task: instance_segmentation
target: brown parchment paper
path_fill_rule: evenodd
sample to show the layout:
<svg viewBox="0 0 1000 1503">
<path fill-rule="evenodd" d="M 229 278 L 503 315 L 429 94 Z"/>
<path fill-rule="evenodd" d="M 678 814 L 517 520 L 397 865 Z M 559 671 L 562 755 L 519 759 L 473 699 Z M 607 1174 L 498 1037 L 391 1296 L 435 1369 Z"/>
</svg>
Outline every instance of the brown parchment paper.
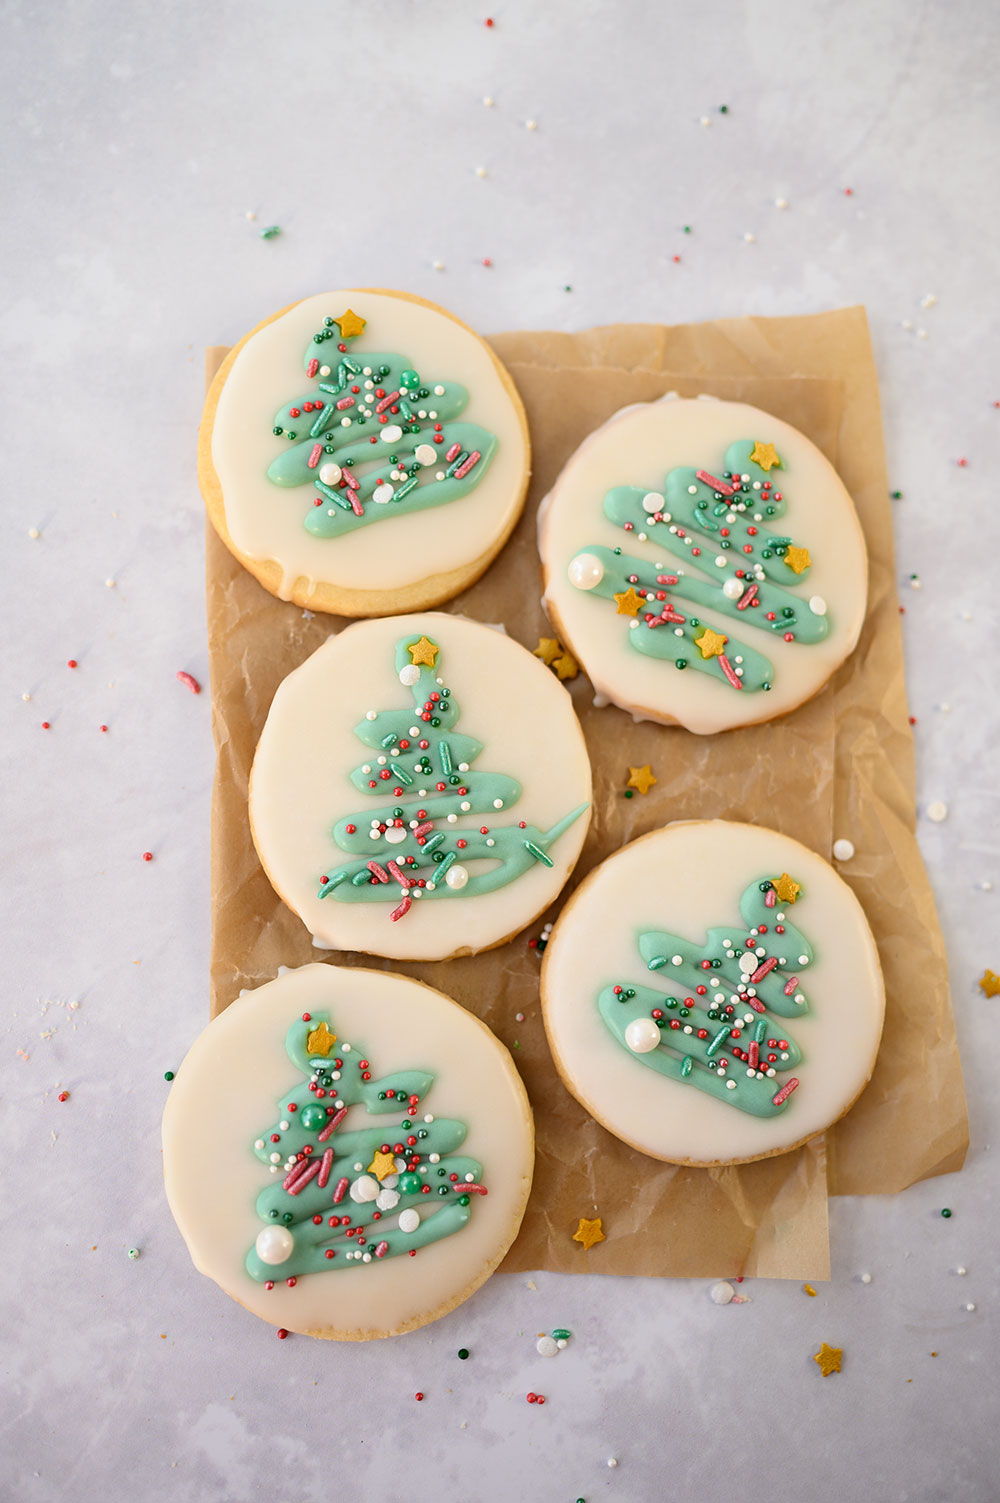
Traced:
<svg viewBox="0 0 1000 1503">
<path fill-rule="evenodd" d="M 615 707 L 596 710 L 583 672 L 568 687 L 583 726 L 594 769 L 595 811 L 584 852 L 564 898 L 592 867 L 626 841 L 675 818 L 726 817 L 770 824 L 829 857 L 834 835 L 851 838 L 858 854 L 843 872 L 863 903 L 878 944 L 887 987 L 886 1028 L 873 1081 L 850 1113 L 823 1137 L 789 1154 L 739 1167 L 705 1171 L 661 1164 L 625 1146 L 589 1117 L 560 1084 L 546 1048 L 538 998 L 538 957 L 524 935 L 495 951 L 442 963 L 401 964 L 315 950 L 303 925 L 278 899 L 260 867 L 249 833 L 245 800 L 254 747 L 278 682 L 345 621 L 306 613 L 271 597 L 207 528 L 207 610 L 214 731 L 218 757 L 212 809 L 212 1015 L 286 966 L 322 959 L 395 968 L 436 986 L 484 1019 L 512 1051 L 534 1106 L 537 1140 L 536 1175 L 529 1208 L 503 1268 L 708 1277 L 730 1274 L 821 1279 L 829 1276 L 827 1193 L 885 1193 L 961 1166 L 969 1136 L 942 939 L 916 839 L 912 736 L 908 726 L 894 573 L 891 519 L 875 371 L 863 309 L 807 317 L 733 320 L 689 326 L 615 326 L 576 334 L 516 333 L 493 338 L 525 401 L 534 445 L 534 474 L 524 516 L 507 547 L 482 580 L 445 608 L 505 627 L 529 649 L 551 632 L 540 609 L 535 524 L 537 505 L 580 440 L 622 406 L 673 391 L 749 401 L 807 432 L 837 467 L 855 500 L 872 559 L 869 608 L 859 648 L 821 694 L 778 722 L 707 737 L 633 720 Z M 622 797 L 628 767 L 649 761 L 659 781 L 646 797 Z M 571 1239 L 578 1217 L 601 1215 L 607 1240 L 587 1251 Z M 206 361 L 210 378 L 226 353 L 213 348 Z"/>
</svg>

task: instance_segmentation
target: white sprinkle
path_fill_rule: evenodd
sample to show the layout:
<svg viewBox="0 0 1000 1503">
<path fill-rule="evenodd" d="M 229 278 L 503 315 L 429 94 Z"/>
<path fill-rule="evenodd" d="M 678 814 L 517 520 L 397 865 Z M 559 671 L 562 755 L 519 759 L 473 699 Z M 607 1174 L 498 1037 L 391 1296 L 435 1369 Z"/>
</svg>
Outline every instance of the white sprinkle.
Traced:
<svg viewBox="0 0 1000 1503">
<path fill-rule="evenodd" d="M 870 1284 L 872 1281 L 872 1277 L 869 1273 L 865 1273 L 861 1275 L 861 1282 L 864 1284 Z"/>
<path fill-rule="evenodd" d="M 925 308 L 930 308 L 936 306 L 937 298 L 933 293 L 928 293 L 921 299 L 921 307 Z"/>
<path fill-rule="evenodd" d="M 755 243 L 757 237 L 750 231 L 744 233 L 744 241 L 748 243 Z"/>
<path fill-rule="evenodd" d="M 482 101 L 484 106 L 491 109 L 494 106 L 495 102 L 494 98 L 490 96 L 484 96 Z"/>
<path fill-rule="evenodd" d="M 712 124 L 711 118 L 707 116 L 702 116 L 699 120 L 700 125 L 705 128 L 710 128 Z"/>
<path fill-rule="evenodd" d="M 719 1281 L 710 1288 L 709 1297 L 714 1304 L 722 1306 L 731 1302 L 735 1294 L 735 1290 L 732 1284 L 727 1281 Z"/>
<path fill-rule="evenodd" d="M 836 839 L 833 845 L 833 855 L 836 860 L 845 862 L 851 860 L 855 854 L 855 848 L 852 842 L 846 838 Z"/>
<path fill-rule="evenodd" d="M 36 528 L 33 527 L 28 530 L 29 539 L 36 540 L 40 537 L 40 531 Z"/>
<path fill-rule="evenodd" d="M 559 1350 L 558 1344 L 554 1338 L 548 1335 L 543 1335 L 536 1341 L 536 1350 L 539 1355 L 543 1357 L 550 1358 L 556 1356 Z"/>
<path fill-rule="evenodd" d="M 445 269 L 443 261 L 436 260 L 431 263 L 434 270 L 440 272 Z"/>
<path fill-rule="evenodd" d="M 902 321 L 901 326 L 906 331 L 912 330 L 913 325 L 911 320 L 907 319 Z"/>
<path fill-rule="evenodd" d="M 537 121 L 530 119 L 525 122 L 525 128 L 529 131 L 533 131 L 537 130 Z"/>
<path fill-rule="evenodd" d="M 781 210 L 787 209 L 788 205 L 788 200 L 782 197 L 779 197 L 774 201 L 777 208 Z"/>
<path fill-rule="evenodd" d="M 617 1459 L 614 1457 L 610 1457 L 607 1461 L 607 1465 L 609 1468 L 613 1468 L 617 1467 L 618 1463 Z"/>
<path fill-rule="evenodd" d="M 23 692 L 21 697 L 24 702 L 29 702 L 32 697 L 29 691 Z"/>
<path fill-rule="evenodd" d="M 947 818 L 948 812 L 948 806 L 942 801 L 935 801 L 927 806 L 926 813 L 928 818 L 937 823 L 942 822 Z"/>
<path fill-rule="evenodd" d="M 485 178 L 487 175 L 487 169 L 483 166 L 477 166 L 475 170 L 475 175 L 479 178 Z"/>
<path fill-rule="evenodd" d="M 967 1273 L 967 1269 L 963 1266 L 958 1266 L 955 1271 L 958 1276 L 965 1276 Z"/>
<path fill-rule="evenodd" d="M 972 1313 L 976 1308 L 976 1304 L 969 1302 L 971 1303 L 966 1303 L 964 1307 L 966 1311 Z"/>
<path fill-rule="evenodd" d="M 108 577 L 105 581 L 105 586 L 108 588 L 115 588 L 116 582 L 114 578 Z"/>
<path fill-rule="evenodd" d="M 927 339 L 928 335 L 927 330 L 923 328 L 917 329 L 917 337 L 922 340 Z"/>
</svg>

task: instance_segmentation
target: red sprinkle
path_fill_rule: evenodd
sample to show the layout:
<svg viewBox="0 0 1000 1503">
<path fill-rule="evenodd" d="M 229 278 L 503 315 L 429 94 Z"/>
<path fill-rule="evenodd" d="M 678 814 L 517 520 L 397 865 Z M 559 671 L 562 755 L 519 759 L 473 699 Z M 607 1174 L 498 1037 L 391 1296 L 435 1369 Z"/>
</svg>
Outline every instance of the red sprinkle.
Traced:
<svg viewBox="0 0 1000 1503">
<path fill-rule="evenodd" d="M 99 729 L 102 733 L 106 733 L 108 730 L 108 726 L 105 724 L 100 724 Z"/>
<path fill-rule="evenodd" d="M 50 722 L 46 721 L 41 722 L 41 728 L 46 729 L 46 730 L 50 728 Z"/>
<path fill-rule="evenodd" d="M 424 1393 L 419 1391 L 414 1394 L 415 1401 L 421 1402 L 424 1398 Z"/>
<path fill-rule="evenodd" d="M 178 671 L 176 675 L 177 680 L 186 686 L 193 693 L 198 695 L 201 691 L 201 687 L 198 681 L 189 673 L 185 671 Z"/>
<path fill-rule="evenodd" d="M 143 853 L 142 858 L 144 861 L 149 862 L 153 860 L 153 852 L 147 851 Z"/>
<path fill-rule="evenodd" d="M 78 666 L 78 662 L 74 659 L 68 660 L 67 665 L 70 669 L 74 669 Z M 964 463 L 964 461 L 960 461 L 960 463 Z"/>
<path fill-rule="evenodd" d="M 276 1333 L 279 1340 L 283 1340 L 287 1339 L 289 1333 L 287 1329 L 283 1328 L 278 1328 L 277 1333 Z"/>
<path fill-rule="evenodd" d="M 61 1102 L 65 1102 L 69 1099 L 70 1093 L 67 1091 L 63 1091 L 59 1093 L 57 1100 Z"/>
</svg>

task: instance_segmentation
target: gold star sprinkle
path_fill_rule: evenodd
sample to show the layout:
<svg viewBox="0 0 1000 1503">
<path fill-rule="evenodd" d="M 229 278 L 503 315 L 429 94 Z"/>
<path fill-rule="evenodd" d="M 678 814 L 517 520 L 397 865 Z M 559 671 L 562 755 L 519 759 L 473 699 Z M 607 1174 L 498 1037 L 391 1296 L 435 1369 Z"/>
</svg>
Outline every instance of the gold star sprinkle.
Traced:
<svg viewBox="0 0 1000 1503">
<path fill-rule="evenodd" d="M 436 662 L 436 657 L 439 651 L 439 647 L 425 636 L 421 636 L 419 640 L 410 644 L 407 649 L 413 665 L 424 665 L 433 668 Z"/>
<path fill-rule="evenodd" d="M 1000 977 L 991 970 L 987 968 L 984 973 L 978 984 L 983 993 L 988 997 L 992 997 L 1000 994 Z"/>
<path fill-rule="evenodd" d="M 801 885 L 795 882 L 787 873 L 783 873 L 778 879 L 774 879 L 772 884 L 778 899 L 783 903 L 794 904 L 801 889 Z"/>
<path fill-rule="evenodd" d="M 307 1055 L 320 1055 L 328 1057 L 335 1044 L 337 1036 L 329 1031 L 325 1021 L 319 1024 L 317 1028 L 310 1031 L 307 1036 Z"/>
<path fill-rule="evenodd" d="M 784 562 L 797 576 L 811 566 L 811 558 L 807 548 L 791 545 L 786 548 L 784 556 Z"/>
<path fill-rule="evenodd" d="M 555 669 L 559 680 L 565 680 L 575 678 L 579 671 L 578 662 L 567 652 L 563 652 L 552 665 Z"/>
<path fill-rule="evenodd" d="M 602 1227 L 602 1219 L 598 1218 L 590 1220 L 580 1217 L 577 1229 L 572 1235 L 572 1239 L 578 1241 L 587 1250 L 597 1243 L 606 1239 Z"/>
<path fill-rule="evenodd" d="M 395 1158 L 392 1153 L 386 1153 L 377 1149 L 367 1171 L 374 1174 L 380 1182 L 397 1172 Z"/>
<path fill-rule="evenodd" d="M 722 655 L 729 638 L 723 634 L 719 634 L 706 627 L 701 637 L 695 639 L 695 645 L 699 647 L 703 660 Z"/>
<path fill-rule="evenodd" d="M 344 314 L 334 318 L 333 322 L 339 327 L 342 339 L 350 339 L 356 337 L 362 333 L 366 326 L 366 320 L 356 314 L 349 308 Z"/>
<path fill-rule="evenodd" d="M 819 1366 L 824 1377 L 828 1376 L 834 1372 L 840 1372 L 843 1353 L 842 1349 L 833 1348 L 822 1342 L 820 1351 L 814 1355 L 813 1359 Z"/>
<path fill-rule="evenodd" d="M 540 658 L 546 666 L 551 666 L 562 650 L 557 638 L 539 638 L 537 647 L 533 651 L 533 655 Z"/>
<path fill-rule="evenodd" d="M 757 464 L 768 473 L 772 467 L 781 467 L 781 460 L 772 444 L 755 441 L 754 448 L 750 455 L 750 461 Z"/>
<path fill-rule="evenodd" d="M 627 787 L 635 789 L 645 795 L 654 784 L 658 781 L 651 771 L 649 764 L 639 767 L 630 767 Z"/>
<path fill-rule="evenodd" d="M 643 598 L 639 596 L 633 587 L 629 586 L 627 591 L 614 594 L 617 607 L 617 614 L 635 617 L 643 604 Z"/>
</svg>

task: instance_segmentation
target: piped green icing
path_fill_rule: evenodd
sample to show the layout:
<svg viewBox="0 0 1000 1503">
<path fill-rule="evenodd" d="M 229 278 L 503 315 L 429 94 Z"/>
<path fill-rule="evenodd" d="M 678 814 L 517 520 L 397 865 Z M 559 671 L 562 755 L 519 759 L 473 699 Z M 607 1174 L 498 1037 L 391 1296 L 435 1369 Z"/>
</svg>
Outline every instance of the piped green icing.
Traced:
<svg viewBox="0 0 1000 1503">
<path fill-rule="evenodd" d="M 831 628 L 824 603 L 796 593 L 789 587 L 808 578 L 807 556 L 788 536 L 775 533 L 768 523 L 784 515 L 785 499 L 766 470 L 749 456 L 757 449 L 756 441 L 740 440 L 728 446 L 720 475 L 685 465 L 668 472 L 662 494 L 631 485 L 612 488 L 604 497 L 603 510 L 609 520 L 632 536 L 685 561 L 686 568 L 670 568 L 618 550 L 592 544 L 575 556 L 597 558 L 604 572 L 598 582 L 581 586 L 608 600 L 633 588 L 644 602 L 627 626 L 629 646 L 643 654 L 705 673 L 735 689 L 753 692 L 772 688 L 775 668 L 766 656 L 727 634 L 724 651 L 706 656 L 696 643 L 709 624 L 676 602 L 683 601 L 738 622 L 808 646 L 824 639 Z M 797 566 L 786 562 L 790 547 Z"/>
<path fill-rule="evenodd" d="M 267 477 L 278 487 L 314 486 L 313 504 L 303 522 L 312 535 L 324 538 L 343 536 L 377 521 L 450 503 L 473 491 L 485 474 L 497 449 L 497 437 L 477 424 L 456 420 L 468 404 L 469 392 L 458 383 L 424 382 L 405 357 L 395 353 L 353 350 L 351 340 L 338 338 L 331 319 L 312 339 L 304 355 L 305 371 L 316 380 L 316 389 L 287 403 L 274 415 L 273 432 L 291 444 L 270 463 Z M 330 484 L 322 480 L 320 472 L 328 464 L 338 465 L 343 473 Z M 400 430 L 387 442 L 384 434 Z"/>
<path fill-rule="evenodd" d="M 336 1039 L 325 1056 L 309 1050 L 309 1038 L 324 1026 L 330 1034 L 330 1015 L 321 1011 L 296 1020 L 286 1032 L 286 1049 L 291 1062 L 308 1079 L 280 1098 L 280 1118 L 256 1140 L 255 1156 L 272 1170 L 274 1181 L 256 1197 L 256 1212 L 264 1224 L 284 1228 L 293 1239 L 288 1255 L 279 1264 L 262 1260 L 255 1245 L 246 1253 L 245 1266 L 252 1279 L 262 1282 L 370 1265 L 423 1248 L 462 1229 L 470 1218 L 477 1192 L 467 1188 L 480 1183 L 483 1167 L 474 1159 L 454 1153 L 468 1133 L 462 1121 L 427 1116 L 421 1107 L 435 1077 L 414 1069 L 371 1080 L 368 1060 L 357 1047 Z M 367 1177 L 375 1155 L 386 1143 L 395 1154 L 397 1171 L 381 1178 L 378 1199 L 359 1203 L 350 1196 L 350 1185 Z M 328 1148 L 334 1155 L 325 1172 L 315 1176 L 297 1193 L 285 1187 L 296 1162 L 320 1161 Z M 370 1115 L 400 1114 L 399 1125 L 348 1127 L 355 1107 Z M 401 1212 L 418 1209 L 421 1219 L 415 1231 L 405 1232 L 397 1225 Z M 327 1139 L 320 1140 L 324 1127 L 345 1106 L 348 1113 Z"/>
<path fill-rule="evenodd" d="M 809 1004 L 798 983 L 798 973 L 812 963 L 814 953 L 807 939 L 789 920 L 771 879 L 761 879 L 748 885 L 739 904 L 746 932 L 738 925 L 711 928 L 702 946 L 666 931 L 641 932 L 636 945 L 650 972 L 661 973 L 669 991 L 625 982 L 604 987 L 597 1000 L 601 1017 L 613 1036 L 638 1062 L 679 1083 L 690 1085 L 751 1115 L 770 1118 L 784 1111 L 795 1087 L 778 1083 L 777 1074 L 795 1069 L 803 1055 L 781 1020 L 807 1013 Z M 626 1030 L 631 1022 L 655 1016 L 661 1034 L 660 1043 L 648 1052 L 633 1052 L 626 1042 Z M 740 969 L 740 956 L 752 956 L 757 963 L 753 971 Z M 755 1043 L 759 1052 L 757 1069 L 750 1069 L 751 1046 Z M 773 958 L 777 962 L 755 982 L 751 977 Z M 697 987 L 707 989 L 700 998 Z"/>
<path fill-rule="evenodd" d="M 494 825 L 493 820 L 518 802 L 522 785 L 506 774 L 473 769 L 484 745 L 457 730 L 460 712 L 457 700 L 439 676 L 440 647 L 431 642 L 421 655 L 419 644 L 427 639 L 410 634 L 396 642 L 395 665 L 402 683 L 412 692 L 413 708 L 370 711 L 353 732 L 376 755 L 349 774 L 354 787 L 374 800 L 369 809 L 342 817 L 332 828 L 334 842 L 357 859 L 326 871 L 317 895 L 347 902 L 399 902 L 416 898 L 469 897 L 501 889 L 540 862 L 552 866 L 549 849 L 589 806 L 582 803 L 544 831 L 532 824 Z M 412 663 L 413 654 L 434 657 L 434 665 Z M 463 816 L 476 817 L 473 825 L 462 825 Z"/>
</svg>

